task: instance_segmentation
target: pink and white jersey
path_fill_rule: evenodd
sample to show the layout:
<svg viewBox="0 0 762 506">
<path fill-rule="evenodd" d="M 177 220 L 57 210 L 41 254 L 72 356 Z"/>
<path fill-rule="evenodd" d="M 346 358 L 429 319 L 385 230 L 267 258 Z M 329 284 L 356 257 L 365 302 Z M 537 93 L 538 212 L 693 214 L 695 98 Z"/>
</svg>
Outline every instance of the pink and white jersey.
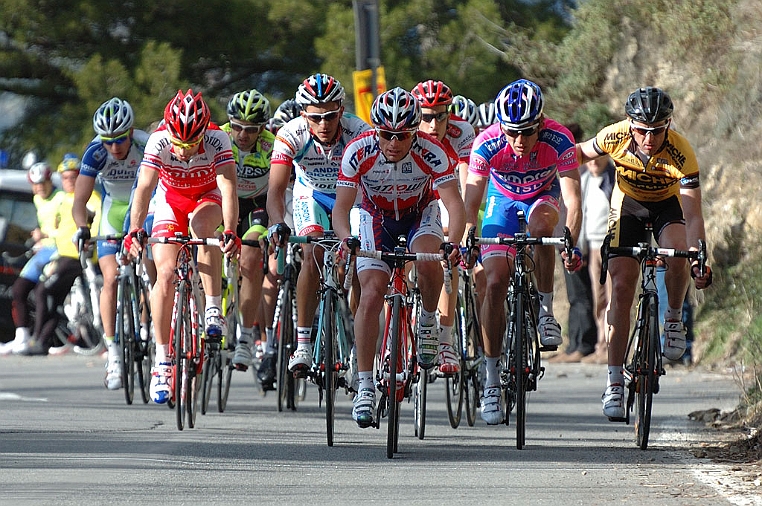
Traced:
<svg viewBox="0 0 762 506">
<path fill-rule="evenodd" d="M 295 164 L 296 168 L 296 184 L 304 186 L 313 191 L 336 195 L 336 182 L 345 148 L 355 137 L 364 132 L 370 130 L 370 126 L 357 116 L 345 112 L 340 119 L 340 133 L 335 143 L 328 147 L 324 146 L 311 135 L 307 120 L 301 116 L 290 121 L 278 131 L 272 153 L 271 163 L 284 163 L 288 165 Z"/>
<path fill-rule="evenodd" d="M 469 173 L 484 177 L 490 177 L 490 187 L 494 188 L 504 195 L 514 200 L 526 200 L 536 196 L 551 186 L 559 173 L 572 170 L 578 170 L 578 165 L 574 138 L 567 128 L 555 121 L 546 118 L 540 131 L 538 141 L 529 154 L 520 157 L 516 156 L 506 137 L 502 132 L 499 123 L 492 125 L 480 133 L 474 142 L 469 165 Z"/>
<path fill-rule="evenodd" d="M 159 187 L 165 191 L 177 192 L 189 198 L 193 199 L 217 188 L 216 178 L 218 168 L 226 164 L 235 163 L 228 134 L 221 130 L 215 124 L 210 124 L 205 133 L 204 138 L 197 154 L 187 161 L 180 160 L 174 153 L 174 147 L 170 141 L 170 135 L 165 126 L 161 126 L 150 136 L 146 145 L 141 170 L 148 169 L 159 171 Z"/>
<path fill-rule="evenodd" d="M 469 163 L 470 155 L 476 134 L 473 127 L 468 122 L 453 114 L 450 114 L 447 130 L 442 142 L 447 148 L 452 150 L 452 154 L 457 158 L 458 162 Z"/>
<path fill-rule="evenodd" d="M 371 212 L 376 211 L 392 216 L 398 221 L 403 215 L 422 209 L 435 198 L 434 190 L 441 184 L 455 180 L 454 169 L 456 161 L 434 137 L 419 131 L 408 154 L 398 162 L 388 162 L 380 149 L 376 133 L 373 131 L 364 133 L 348 145 L 345 151 L 336 187 L 362 188 L 362 200 L 360 207 Z"/>
</svg>

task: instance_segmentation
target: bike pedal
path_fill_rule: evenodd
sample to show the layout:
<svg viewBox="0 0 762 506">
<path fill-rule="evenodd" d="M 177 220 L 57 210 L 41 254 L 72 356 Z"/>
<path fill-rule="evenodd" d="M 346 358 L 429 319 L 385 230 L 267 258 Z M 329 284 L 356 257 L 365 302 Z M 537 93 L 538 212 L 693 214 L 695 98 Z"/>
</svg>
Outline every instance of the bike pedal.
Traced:
<svg viewBox="0 0 762 506">
<path fill-rule="evenodd" d="M 556 345 L 540 345 L 539 350 L 541 352 L 554 352 L 558 350 L 558 346 Z"/>
<path fill-rule="evenodd" d="M 234 364 L 235 369 L 238 371 L 245 372 L 248 370 L 248 366 L 244 364 Z"/>
<path fill-rule="evenodd" d="M 274 382 L 269 382 L 265 383 L 262 383 L 261 385 L 263 393 L 265 393 L 268 391 L 275 391 L 276 389 L 274 385 Z"/>
<path fill-rule="evenodd" d="M 608 417 L 608 420 L 611 422 L 620 422 L 625 423 L 627 422 L 627 418 L 625 417 Z"/>
</svg>

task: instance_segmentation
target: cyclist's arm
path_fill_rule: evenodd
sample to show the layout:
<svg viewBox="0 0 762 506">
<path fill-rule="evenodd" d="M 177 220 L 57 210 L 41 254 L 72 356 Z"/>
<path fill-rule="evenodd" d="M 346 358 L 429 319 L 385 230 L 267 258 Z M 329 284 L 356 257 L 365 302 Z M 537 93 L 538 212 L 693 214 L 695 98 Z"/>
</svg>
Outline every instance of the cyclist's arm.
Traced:
<svg viewBox="0 0 762 506">
<path fill-rule="evenodd" d="M 447 210 L 449 217 L 449 228 L 448 233 L 449 241 L 457 243 L 459 242 L 458 238 L 463 238 L 466 221 L 464 204 L 458 189 L 458 185 L 456 180 L 452 180 L 438 186 L 437 189 L 441 200 Z"/>
<path fill-rule="evenodd" d="M 237 229 L 238 217 L 238 206 L 236 174 L 236 167 L 235 163 L 228 163 L 217 168 L 217 184 L 222 196 L 223 225 L 225 230 L 230 230 L 234 231 Z"/>
<path fill-rule="evenodd" d="M 680 192 L 683 211 L 686 222 L 686 232 L 687 246 L 692 250 L 696 250 L 699 239 L 705 240 L 705 227 L 701 204 L 701 192 L 700 188 L 681 188 Z"/>
<path fill-rule="evenodd" d="M 87 204 L 92 194 L 95 183 L 95 178 L 85 175 L 80 175 L 77 179 L 75 185 L 75 193 L 72 211 L 73 219 L 77 227 L 88 227 L 88 217 Z"/>
<path fill-rule="evenodd" d="M 272 162 L 268 180 L 267 204 L 266 206 L 270 224 L 284 223 L 285 219 L 285 194 L 290 180 L 292 165 L 279 162 Z"/>
<path fill-rule="evenodd" d="M 466 180 L 466 184 L 463 189 L 465 214 L 465 227 L 466 231 L 477 224 L 478 220 L 478 214 L 479 210 L 487 183 L 488 177 L 480 176 L 469 172 Z"/>
<path fill-rule="evenodd" d="M 337 186 L 336 193 L 336 199 L 332 214 L 332 224 L 337 238 L 343 239 L 351 235 L 351 231 L 349 217 L 350 211 L 354 203 L 358 189 L 346 186 Z"/>
<path fill-rule="evenodd" d="M 571 232 L 573 245 L 576 245 L 579 237 L 582 221 L 580 178 L 579 170 L 570 170 L 559 173 L 559 178 L 563 200 L 567 209 L 566 218 L 566 225 Z"/>
<path fill-rule="evenodd" d="M 592 160 L 604 155 L 598 152 L 595 146 L 595 138 L 592 138 L 584 142 L 576 144 L 576 148 L 578 161 L 580 165 L 582 165 Z"/>
<path fill-rule="evenodd" d="M 142 166 L 139 172 L 138 181 L 133 193 L 130 214 L 130 221 L 132 228 L 137 228 L 141 227 L 145 220 L 152 193 L 157 184 L 159 175 L 158 171 L 148 167 Z"/>
</svg>

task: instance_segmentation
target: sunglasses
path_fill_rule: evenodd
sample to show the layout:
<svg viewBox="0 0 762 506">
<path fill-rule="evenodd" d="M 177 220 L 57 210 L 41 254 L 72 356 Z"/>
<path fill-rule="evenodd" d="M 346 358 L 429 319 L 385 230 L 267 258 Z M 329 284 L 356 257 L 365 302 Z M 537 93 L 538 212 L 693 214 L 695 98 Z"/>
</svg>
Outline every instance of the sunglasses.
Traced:
<svg viewBox="0 0 762 506">
<path fill-rule="evenodd" d="M 305 113 L 305 117 L 309 120 L 315 123 L 319 124 L 323 120 L 327 122 L 333 121 L 339 117 L 341 111 L 337 110 L 324 113 Z"/>
<path fill-rule="evenodd" d="M 656 127 L 649 128 L 641 127 L 636 127 L 631 124 L 631 130 L 636 133 L 640 135 L 645 137 L 646 135 L 650 133 L 654 136 L 659 135 L 665 131 L 669 128 L 669 123 Z"/>
<path fill-rule="evenodd" d="M 389 141 L 396 139 L 400 141 L 405 141 L 411 139 L 415 134 L 417 130 L 410 130 L 396 131 L 380 129 L 376 129 L 377 132 L 380 138 Z"/>
<path fill-rule="evenodd" d="M 261 132 L 264 125 L 261 124 L 257 125 L 245 125 L 235 122 L 231 120 L 230 123 L 231 128 L 234 132 L 239 133 L 242 131 L 248 134 L 255 134 Z"/>
<path fill-rule="evenodd" d="M 183 149 L 190 149 L 200 144 L 203 139 L 203 135 L 194 140 L 189 142 L 184 142 L 171 136 L 170 137 L 170 142 L 176 147 Z"/>
<path fill-rule="evenodd" d="M 501 125 L 501 129 L 508 137 L 515 138 L 521 135 L 521 136 L 528 137 L 535 134 L 540 128 L 540 124 L 538 123 L 532 126 L 522 129 L 511 129 L 506 126 L 503 122 Z"/>
<path fill-rule="evenodd" d="M 130 135 L 130 131 L 128 131 L 114 137 L 110 137 L 100 136 L 100 141 L 105 144 L 109 146 L 115 144 L 120 145 L 129 139 Z"/>
<path fill-rule="evenodd" d="M 449 117 L 449 112 L 445 111 L 442 112 L 429 114 L 424 112 L 421 116 L 422 122 L 426 123 L 430 123 L 432 120 L 436 120 L 438 122 L 443 122 Z"/>
</svg>

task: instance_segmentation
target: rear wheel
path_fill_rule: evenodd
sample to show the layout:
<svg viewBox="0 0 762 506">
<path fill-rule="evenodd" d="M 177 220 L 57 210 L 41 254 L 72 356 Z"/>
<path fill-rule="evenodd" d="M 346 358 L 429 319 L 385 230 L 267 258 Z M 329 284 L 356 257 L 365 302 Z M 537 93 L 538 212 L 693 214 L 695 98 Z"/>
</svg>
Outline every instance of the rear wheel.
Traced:
<svg viewBox="0 0 762 506">
<path fill-rule="evenodd" d="M 144 403 L 148 403 L 150 399 L 150 392 L 151 370 L 155 357 L 155 342 L 151 330 L 151 317 L 148 288 L 141 283 L 140 288 L 140 299 L 137 314 L 139 315 L 140 329 L 137 335 L 139 340 L 136 348 L 138 352 L 135 357 L 136 364 L 138 371 L 138 380 L 141 392 L 142 399 Z"/>
<path fill-rule="evenodd" d="M 465 378 L 463 384 L 467 423 L 472 428 L 475 424 L 477 407 L 479 403 L 479 392 L 478 379 L 475 373 L 466 378 Z"/>
<path fill-rule="evenodd" d="M 178 430 L 184 430 L 184 420 L 186 409 L 186 393 L 187 387 L 186 383 L 187 373 L 186 330 L 189 325 L 186 319 L 189 309 L 187 292 L 189 289 L 185 281 L 180 281 L 176 294 L 174 322 L 172 330 L 172 340 L 174 348 L 174 354 L 173 389 L 176 414 L 176 421 Z"/>
<path fill-rule="evenodd" d="M 218 371 L 219 365 L 218 359 L 219 355 L 218 351 L 213 349 L 209 349 L 207 358 L 206 358 L 203 369 L 203 383 L 202 390 L 201 413 L 205 415 L 208 410 L 213 388 L 215 377 Z"/>
<path fill-rule="evenodd" d="M 189 428 L 195 427 L 199 404 L 202 379 L 204 352 L 202 348 L 202 340 L 200 335 L 202 323 L 199 319 L 197 301 L 192 295 L 189 304 L 189 318 L 194 319 L 195 325 L 190 325 L 189 330 L 186 334 L 187 341 L 186 346 L 188 350 L 188 359 L 186 363 L 186 372 L 187 419 Z"/>
<path fill-rule="evenodd" d="M 234 368 L 231 362 L 230 350 L 228 353 L 224 353 L 220 356 L 219 363 L 219 368 L 217 372 L 218 376 L 218 410 L 220 413 L 224 412 L 226 408 L 230 390 L 232 375 Z"/>
<path fill-rule="evenodd" d="M 119 280 L 116 318 L 115 327 L 116 334 L 115 339 L 122 348 L 122 369 L 121 373 L 126 403 L 132 405 L 134 398 L 135 360 L 135 337 L 136 331 L 133 300 L 135 299 L 134 294 L 134 288 L 127 277 L 123 277 Z"/>
<path fill-rule="evenodd" d="M 449 421 L 452 428 L 457 428 L 461 422 L 464 392 L 464 376 L 467 364 L 463 358 L 462 348 L 463 336 L 465 328 L 461 311 L 462 305 L 460 296 L 458 298 L 459 302 L 456 308 L 452 340 L 454 352 L 458 356 L 460 363 L 460 372 L 450 376 L 445 377 L 446 402 Z"/>
<path fill-rule="evenodd" d="M 295 408 L 294 401 L 294 393 L 295 383 L 293 375 L 288 370 L 288 364 L 295 339 L 293 335 L 295 331 L 293 317 L 294 295 L 290 279 L 286 279 L 281 289 L 280 312 L 276 330 L 278 338 L 277 367 L 277 378 L 276 383 L 278 411 Z"/>
<path fill-rule="evenodd" d="M 414 394 L 414 423 L 415 435 L 421 440 L 425 438 L 426 409 L 428 377 L 428 371 L 421 369 L 420 368 L 418 380 L 415 385 Z"/>
</svg>

